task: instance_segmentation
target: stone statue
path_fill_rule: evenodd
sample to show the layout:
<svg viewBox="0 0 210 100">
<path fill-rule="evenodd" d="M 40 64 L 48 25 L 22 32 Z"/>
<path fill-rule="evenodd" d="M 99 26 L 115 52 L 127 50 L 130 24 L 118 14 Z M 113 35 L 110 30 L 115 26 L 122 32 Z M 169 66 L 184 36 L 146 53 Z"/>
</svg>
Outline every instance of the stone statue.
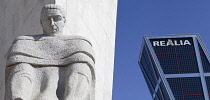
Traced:
<svg viewBox="0 0 210 100">
<path fill-rule="evenodd" d="M 42 10 L 40 19 L 44 34 L 40 35 L 35 35 L 21 36 L 17 37 L 7 54 L 6 77 L 6 87 L 5 100 L 95 100 L 95 76 L 94 65 L 95 61 L 91 43 L 86 38 L 78 36 L 68 36 L 62 35 L 66 20 L 65 17 L 66 15 L 63 9 L 57 5 L 53 4 L 49 4 L 44 6 Z"/>
</svg>

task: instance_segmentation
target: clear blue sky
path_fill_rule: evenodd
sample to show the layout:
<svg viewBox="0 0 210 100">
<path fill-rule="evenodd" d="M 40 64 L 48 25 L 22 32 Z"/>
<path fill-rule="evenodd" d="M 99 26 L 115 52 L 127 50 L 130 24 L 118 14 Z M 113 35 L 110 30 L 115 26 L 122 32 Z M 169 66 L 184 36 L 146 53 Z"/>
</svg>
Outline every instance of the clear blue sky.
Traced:
<svg viewBox="0 0 210 100">
<path fill-rule="evenodd" d="M 138 60 L 142 41 L 142 37 L 146 35 L 155 35 L 178 34 L 184 34 L 199 33 L 205 44 L 208 50 L 210 51 L 210 0 L 118 0 L 117 30 L 116 36 L 115 59 L 114 77 L 113 90 L 113 100 L 152 100 L 151 96 L 148 89 L 145 81 L 142 75 L 142 73 L 138 64 Z"/>
</svg>

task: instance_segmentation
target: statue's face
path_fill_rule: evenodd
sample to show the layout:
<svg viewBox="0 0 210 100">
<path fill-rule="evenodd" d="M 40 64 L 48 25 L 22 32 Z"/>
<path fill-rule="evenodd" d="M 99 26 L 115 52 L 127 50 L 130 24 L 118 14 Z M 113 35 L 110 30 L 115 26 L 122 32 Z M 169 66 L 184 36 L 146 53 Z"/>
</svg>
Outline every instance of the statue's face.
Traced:
<svg viewBox="0 0 210 100">
<path fill-rule="evenodd" d="M 44 34 L 49 35 L 55 35 L 62 34 L 64 25 L 65 25 L 65 20 L 60 11 L 56 9 L 47 9 L 44 14 L 44 18 L 42 18 L 41 22 L 43 29 Z"/>
</svg>

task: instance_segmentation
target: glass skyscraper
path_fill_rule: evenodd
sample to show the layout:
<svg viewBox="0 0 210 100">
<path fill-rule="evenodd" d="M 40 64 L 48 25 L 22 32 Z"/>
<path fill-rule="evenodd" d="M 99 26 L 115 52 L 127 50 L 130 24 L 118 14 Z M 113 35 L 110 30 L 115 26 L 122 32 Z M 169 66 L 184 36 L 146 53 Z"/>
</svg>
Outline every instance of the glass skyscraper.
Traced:
<svg viewBox="0 0 210 100">
<path fill-rule="evenodd" d="M 210 62 L 209 64 L 210 59 L 207 50 L 198 34 L 189 34 L 185 35 L 174 35 L 152 36 L 146 36 L 143 38 L 143 42 L 140 54 L 139 63 L 141 69 L 153 99 L 156 100 L 209 100 L 210 90 Z"/>
</svg>

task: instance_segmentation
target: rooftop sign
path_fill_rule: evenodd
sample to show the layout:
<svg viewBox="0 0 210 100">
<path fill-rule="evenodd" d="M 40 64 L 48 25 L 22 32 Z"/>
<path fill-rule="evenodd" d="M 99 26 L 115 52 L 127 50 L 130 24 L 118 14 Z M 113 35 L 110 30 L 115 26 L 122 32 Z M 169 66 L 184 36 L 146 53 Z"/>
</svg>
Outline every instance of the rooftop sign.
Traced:
<svg viewBox="0 0 210 100">
<path fill-rule="evenodd" d="M 175 40 L 169 39 L 167 40 L 157 41 L 153 41 L 153 46 L 178 46 L 191 45 L 190 41 L 188 40 Z"/>
</svg>

